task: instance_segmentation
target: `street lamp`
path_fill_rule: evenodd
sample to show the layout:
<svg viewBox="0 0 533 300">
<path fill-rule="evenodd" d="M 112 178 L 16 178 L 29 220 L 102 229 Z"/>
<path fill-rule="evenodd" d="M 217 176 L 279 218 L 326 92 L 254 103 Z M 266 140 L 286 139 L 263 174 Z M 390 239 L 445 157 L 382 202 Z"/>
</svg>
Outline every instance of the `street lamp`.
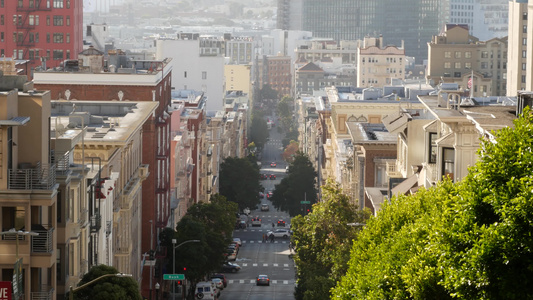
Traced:
<svg viewBox="0 0 533 300">
<path fill-rule="evenodd" d="M 104 278 L 109 277 L 117 277 L 121 278 L 124 277 L 131 277 L 134 275 L 130 274 L 116 273 L 118 274 L 106 274 L 99 277 L 91 281 L 84 284 L 73 289 L 72 286 L 70 286 L 69 291 L 69 299 L 72 300 L 74 299 L 74 292 L 75 292 L 88 286 Z"/>
<path fill-rule="evenodd" d="M 172 239 L 173 249 L 173 274 L 175 274 L 175 250 L 181 246 L 188 243 L 198 243 L 201 241 L 199 240 L 188 240 L 181 243 L 176 246 L 174 246 L 177 242 L 177 240 L 176 239 Z M 175 300 L 175 284 L 173 281 L 172 296 L 172 300 Z"/>
</svg>

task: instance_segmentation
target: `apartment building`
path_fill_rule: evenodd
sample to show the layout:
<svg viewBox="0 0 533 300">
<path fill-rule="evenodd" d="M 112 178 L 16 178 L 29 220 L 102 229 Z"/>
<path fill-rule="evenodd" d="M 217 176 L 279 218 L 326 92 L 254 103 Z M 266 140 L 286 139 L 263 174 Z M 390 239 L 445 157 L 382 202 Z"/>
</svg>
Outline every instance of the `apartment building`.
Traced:
<svg viewBox="0 0 533 300">
<path fill-rule="evenodd" d="M 33 90 L 30 84 L 26 83 L 26 76 L 4 74 L 0 79 L 2 88 L 0 94 L 0 220 L 2 227 L 0 246 L 0 280 L 13 282 L 13 292 L 15 299 L 43 299 L 52 300 L 57 298 L 58 257 L 57 240 L 58 220 L 65 216 L 58 214 L 59 203 L 68 197 L 70 176 L 68 160 L 72 158 L 71 154 L 61 157 L 55 157 L 50 146 L 50 124 L 49 120 L 51 105 L 49 92 Z M 14 71 L 14 64 L 11 64 L 11 71 Z"/>
<path fill-rule="evenodd" d="M 393 80 L 403 80 L 405 77 L 405 69 L 406 61 L 405 50 L 403 46 L 403 40 L 401 47 L 384 45 L 382 36 L 377 38 L 365 37 L 362 46 L 358 48 L 357 57 L 357 87 L 381 87 L 392 84 Z"/>
<path fill-rule="evenodd" d="M 19 60 L 28 60 L 28 65 L 25 73 L 31 77 L 31 70 L 40 66 L 46 68 L 57 67 L 67 59 L 77 59 L 77 54 L 83 50 L 83 2 L 71 0 L 27 0 L 13 1 L 15 0 L 0 1 L 0 57 L 12 57 Z"/>
<path fill-rule="evenodd" d="M 259 69 L 261 73 L 259 80 L 259 87 L 262 88 L 266 85 L 269 85 L 273 90 L 277 91 L 280 98 L 286 95 L 291 95 L 292 88 L 291 65 L 291 58 L 280 54 L 275 56 L 264 56 L 259 62 L 258 70 Z"/>
<path fill-rule="evenodd" d="M 440 35 L 434 36 L 432 40 L 428 45 L 428 58 L 427 79 L 434 84 L 445 83 L 456 83 L 467 93 L 474 97 L 495 96 L 502 96 L 506 94 L 507 81 L 506 78 L 508 72 L 507 67 L 507 37 L 501 38 L 495 38 L 483 42 L 468 34 L 468 26 L 464 25 L 447 24 L 444 32 Z"/>
<path fill-rule="evenodd" d="M 228 37 L 225 42 L 225 57 L 229 58 L 228 64 L 246 65 L 253 63 L 254 53 L 254 43 L 252 37 Z"/>
<path fill-rule="evenodd" d="M 73 153 L 73 162 L 82 168 L 72 168 L 77 176 L 73 176 L 69 194 L 72 198 L 60 205 L 65 211 L 66 218 L 58 219 L 58 250 L 65 254 L 60 257 L 64 267 L 58 278 L 58 295 L 61 296 L 67 292 L 70 286 L 74 286 L 91 267 L 101 264 L 113 266 L 123 273 L 130 274 L 141 284 L 142 277 L 140 264 L 142 215 L 142 182 L 147 178 L 149 166 L 142 164 L 142 128 L 159 104 L 151 102 L 69 101 L 52 101 L 51 122 L 56 156 L 64 153 Z"/>
<path fill-rule="evenodd" d="M 224 67 L 225 91 L 241 91 L 245 94 L 252 95 L 253 91 L 253 85 L 251 77 L 251 65 L 248 64 L 246 65 L 226 64 Z M 249 98 L 252 99 L 252 97 Z"/>
<path fill-rule="evenodd" d="M 148 122 L 143 124 L 143 149 L 152 149 L 142 152 L 142 163 L 149 166 L 149 176 L 142 184 L 142 224 L 142 254 L 157 249 L 156 244 L 158 233 L 169 225 L 170 211 L 170 122 L 169 106 L 171 97 L 171 80 L 172 68 L 169 64 L 171 59 L 143 61 L 131 61 L 122 52 L 118 51 L 111 53 L 105 62 L 102 52 L 90 47 L 79 54 L 80 60 L 73 62 L 66 70 L 51 72 L 34 72 L 34 84 L 37 88 L 50 91 L 51 97 L 55 100 L 81 100 L 92 101 L 96 99 L 103 101 L 143 101 L 160 103 Z M 142 285 L 143 295 L 149 295 L 149 269 L 146 264 Z"/>
</svg>

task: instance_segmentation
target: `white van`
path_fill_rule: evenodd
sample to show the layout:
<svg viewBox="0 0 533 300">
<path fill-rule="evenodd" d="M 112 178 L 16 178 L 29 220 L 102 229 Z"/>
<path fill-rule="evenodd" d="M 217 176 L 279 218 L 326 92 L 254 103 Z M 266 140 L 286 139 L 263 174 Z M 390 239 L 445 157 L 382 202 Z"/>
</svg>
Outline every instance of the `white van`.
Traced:
<svg viewBox="0 0 533 300">
<path fill-rule="evenodd" d="M 210 281 L 209 282 L 205 281 L 201 282 L 198 282 L 196 286 L 195 295 L 195 299 L 212 300 L 217 300 L 218 298 L 218 292 L 214 283 Z"/>
</svg>

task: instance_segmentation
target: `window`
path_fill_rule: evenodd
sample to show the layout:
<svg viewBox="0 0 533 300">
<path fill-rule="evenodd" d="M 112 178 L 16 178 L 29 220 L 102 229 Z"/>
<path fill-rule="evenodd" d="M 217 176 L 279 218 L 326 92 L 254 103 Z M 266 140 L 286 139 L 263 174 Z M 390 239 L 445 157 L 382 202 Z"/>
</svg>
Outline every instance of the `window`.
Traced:
<svg viewBox="0 0 533 300">
<path fill-rule="evenodd" d="M 39 15 L 36 15 L 35 18 L 35 25 L 37 25 L 38 27 L 39 23 Z"/>
<path fill-rule="evenodd" d="M 5 22 L 4 15 L 0 15 L 0 25 L 5 25 Z"/>
<path fill-rule="evenodd" d="M 29 25 L 35 25 L 35 20 L 34 15 L 29 15 Z"/>
<path fill-rule="evenodd" d="M 23 0 L 18 0 L 18 8 L 22 8 L 23 6 Z"/>
<path fill-rule="evenodd" d="M 472 52 L 470 51 L 466 51 L 464 56 L 466 57 L 464 58 L 471 58 L 472 56 Z"/>
<path fill-rule="evenodd" d="M 456 69 L 460 69 L 461 67 L 461 62 L 455 62 L 454 67 Z"/>
<path fill-rule="evenodd" d="M 488 67 L 488 62 L 481 62 L 480 66 L 482 70 L 483 69 L 487 69 Z"/>
<path fill-rule="evenodd" d="M 488 58 L 488 51 L 482 51 L 481 56 L 481 58 Z"/>
<path fill-rule="evenodd" d="M 184 71 L 184 78 L 187 78 L 187 71 Z"/>
<path fill-rule="evenodd" d="M 526 83 L 526 77 L 527 76 L 523 75 L 521 77 L 521 83 Z"/>
<path fill-rule="evenodd" d="M 71 58 L 70 55 L 70 50 L 66 50 L 66 59 L 70 59 Z"/>
<path fill-rule="evenodd" d="M 53 7 L 56 8 L 63 8 L 64 2 L 64 0 L 53 0 Z"/>
<path fill-rule="evenodd" d="M 2 7 L 3 9 L 4 5 L 4 0 L 0 0 L 0 7 Z"/>
<path fill-rule="evenodd" d="M 45 18 L 47 18 L 46 21 L 46 25 L 49 26 L 50 26 L 50 16 L 49 15 Z"/>
<path fill-rule="evenodd" d="M 462 56 L 460 51 L 456 51 L 454 55 L 456 56 L 454 57 L 458 59 L 461 58 L 461 56 Z"/>
<path fill-rule="evenodd" d="M 528 51 L 524 50 L 522 52 L 522 58 L 527 58 L 527 52 Z"/>
<path fill-rule="evenodd" d="M 527 38 L 523 38 L 522 41 L 522 45 L 527 45 Z"/>
<path fill-rule="evenodd" d="M 3 42 L 4 42 L 4 32 L 0 32 L 0 41 Z"/>
<path fill-rule="evenodd" d="M 3 206 L 2 209 L 2 230 L 5 231 L 14 228 L 17 230 L 25 229 L 25 211 L 23 206 Z M 14 235 L 2 235 L 3 239 L 15 239 Z M 20 235 L 18 239 L 24 239 L 24 235 Z"/>
<path fill-rule="evenodd" d="M 428 147 L 428 163 L 436 163 L 437 155 L 437 148 L 438 150 L 436 143 L 437 137 L 437 133 L 430 132 L 429 134 Z"/>
<path fill-rule="evenodd" d="M 207 72 L 206 71 L 202 71 L 202 79 L 207 79 Z"/>
<path fill-rule="evenodd" d="M 443 148 L 442 170 L 443 177 L 449 177 L 453 182 L 454 178 L 454 149 L 452 148 Z"/>
<path fill-rule="evenodd" d="M 29 6 L 30 8 L 34 8 L 34 0 L 29 0 Z"/>
<path fill-rule="evenodd" d="M 31 32 L 29 34 L 29 42 L 32 43 L 34 42 L 34 34 L 35 33 Z"/>
<path fill-rule="evenodd" d="M 526 63 L 522 63 L 522 70 L 526 70 Z"/>
<path fill-rule="evenodd" d="M 29 50 L 29 59 L 32 60 L 35 58 L 34 54 L 34 50 Z"/>
<path fill-rule="evenodd" d="M 527 25 L 523 25 L 523 33 L 527 33 Z"/>
<path fill-rule="evenodd" d="M 46 42 L 49 43 L 50 43 L 50 33 L 47 33 Z"/>
<path fill-rule="evenodd" d="M 66 16 L 66 26 L 70 26 L 70 16 Z"/>
<path fill-rule="evenodd" d="M 53 25 L 56 26 L 63 26 L 63 16 L 53 16 Z"/>
<path fill-rule="evenodd" d="M 444 56 L 446 58 L 451 58 L 451 51 L 445 51 Z"/>
<path fill-rule="evenodd" d="M 66 8 L 69 9 L 70 7 L 70 0 L 66 0 Z"/>
<path fill-rule="evenodd" d="M 54 33 L 53 35 L 53 39 L 54 43 L 63 43 L 64 41 L 64 37 L 63 33 Z"/>
<path fill-rule="evenodd" d="M 35 42 L 38 43 L 39 41 L 39 33 L 35 33 Z"/>
<path fill-rule="evenodd" d="M 70 33 L 67 33 L 66 36 L 66 43 L 70 43 Z"/>
<path fill-rule="evenodd" d="M 465 68 L 467 69 L 471 69 L 471 63 L 470 62 L 466 62 L 465 64 Z"/>
<path fill-rule="evenodd" d="M 53 50 L 53 59 L 56 60 L 63 60 L 63 50 Z"/>
</svg>

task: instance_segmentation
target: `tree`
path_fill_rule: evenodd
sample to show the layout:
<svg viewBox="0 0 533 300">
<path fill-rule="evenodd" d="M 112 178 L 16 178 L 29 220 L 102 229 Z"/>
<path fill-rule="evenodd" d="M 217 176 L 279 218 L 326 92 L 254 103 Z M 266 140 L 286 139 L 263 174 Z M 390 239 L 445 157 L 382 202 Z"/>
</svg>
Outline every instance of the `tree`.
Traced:
<svg viewBox="0 0 533 300">
<path fill-rule="evenodd" d="M 102 300 L 111 299 L 143 299 L 139 292 L 139 286 L 134 278 L 128 277 L 120 277 L 110 276 L 97 281 L 79 290 L 74 292 L 74 299 L 93 299 L 97 300 L 102 299 Z M 86 273 L 78 284 L 79 287 L 106 274 L 116 274 L 120 272 L 117 269 L 111 266 L 103 265 L 99 265 L 91 268 L 88 273 Z"/>
<path fill-rule="evenodd" d="M 530 236 L 533 213 L 532 197 L 533 181 L 531 174 L 533 163 L 533 117 L 528 108 L 514 123 L 514 128 L 504 128 L 495 133 L 495 141 L 484 140 L 478 152 L 479 160 L 462 181 L 454 183 L 447 179 L 429 190 L 420 190 L 414 195 L 400 197 L 383 206 L 377 217 L 371 219 L 354 244 L 347 274 L 331 292 L 335 299 L 526 299 L 533 298 L 533 255 L 533 240 Z"/>
<path fill-rule="evenodd" d="M 295 216 L 304 213 L 301 201 L 309 200 L 311 204 L 315 203 L 317 198 L 317 191 L 315 186 L 316 178 L 316 173 L 307 155 L 301 152 L 297 152 L 292 163 L 289 167 L 289 172 L 287 176 L 280 181 L 276 186 L 271 199 L 274 206 L 278 209 L 288 212 L 290 216 Z"/>
<path fill-rule="evenodd" d="M 277 113 L 280 118 L 280 125 L 285 132 L 289 132 L 291 129 L 293 125 L 294 104 L 294 100 L 293 98 L 288 96 L 285 96 L 278 102 L 277 107 Z"/>
<path fill-rule="evenodd" d="M 217 194 L 212 196 L 209 203 L 199 203 L 192 206 L 188 209 L 187 213 L 177 224 L 176 231 L 172 230 L 164 230 L 160 235 L 161 244 L 172 251 L 168 253 L 172 255 L 173 248 L 172 239 L 176 239 L 177 245 L 188 240 L 200 240 L 200 243 L 191 243 L 176 249 L 176 256 L 175 269 L 179 274 L 185 274 L 186 278 L 194 283 L 200 281 L 206 276 L 215 271 L 217 271 L 225 260 L 224 255 L 227 245 L 230 243 L 234 225 L 236 221 L 237 206 L 235 203 L 227 201 L 223 196 Z M 169 257 L 167 264 L 167 270 L 173 270 L 172 261 Z"/>
<path fill-rule="evenodd" d="M 259 114 L 255 113 L 257 114 L 253 114 L 251 122 L 250 133 L 250 138 L 255 144 L 259 149 L 262 149 L 265 143 L 266 143 L 269 136 L 269 132 L 267 126 L 266 120 Z"/>
<path fill-rule="evenodd" d="M 291 162 L 298 151 L 299 147 L 299 143 L 293 140 L 292 140 L 288 146 L 287 145 L 282 155 L 283 159 L 288 162 Z"/>
<path fill-rule="evenodd" d="M 329 297 L 330 291 L 346 272 L 353 239 L 356 239 L 359 228 L 346 225 L 353 222 L 364 223 L 370 213 L 359 210 L 357 206 L 351 203 L 348 197 L 342 193 L 338 185 L 329 180 L 326 185 L 322 187 L 322 201 L 314 204 L 312 212 L 305 216 L 300 215 L 293 218 L 291 222 L 291 229 L 293 230 L 292 239 L 296 251 L 295 260 L 297 272 L 297 286 L 295 290 L 295 298 L 299 300 L 325 299 Z"/>
<path fill-rule="evenodd" d="M 260 90 L 259 93 L 260 102 L 261 101 L 269 99 L 270 100 L 274 99 L 278 99 L 278 92 L 272 88 L 269 84 L 265 84 Z"/>
<path fill-rule="evenodd" d="M 246 208 L 255 209 L 260 202 L 259 193 L 263 189 L 259 181 L 259 168 L 257 164 L 246 158 L 228 157 L 220 164 L 220 194 L 224 196 L 228 200 L 237 203 L 239 211 L 241 211 Z"/>
</svg>

